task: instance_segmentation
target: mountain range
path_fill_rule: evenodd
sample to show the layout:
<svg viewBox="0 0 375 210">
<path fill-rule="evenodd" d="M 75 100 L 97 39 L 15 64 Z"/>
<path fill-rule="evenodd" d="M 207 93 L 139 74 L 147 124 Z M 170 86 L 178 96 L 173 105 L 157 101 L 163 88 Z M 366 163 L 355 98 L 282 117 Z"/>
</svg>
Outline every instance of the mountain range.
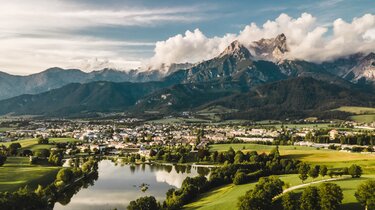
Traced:
<svg viewBox="0 0 375 210">
<path fill-rule="evenodd" d="M 372 106 L 374 102 L 373 82 L 375 82 L 375 53 L 366 54 L 358 53 L 345 57 L 338 58 L 329 62 L 315 63 L 299 60 L 286 59 L 285 55 L 289 50 L 287 44 L 287 38 L 283 33 L 276 37 L 271 39 L 262 39 L 246 46 L 237 41 L 230 44 L 224 51 L 214 58 L 195 64 L 176 64 L 163 66 L 164 70 L 152 70 L 144 71 L 132 70 L 127 72 L 108 69 L 86 73 L 76 69 L 65 70 L 58 68 L 52 68 L 40 73 L 27 76 L 15 76 L 4 73 L 0 73 L 0 100 L 0 114 L 56 116 L 62 117 L 77 116 L 99 112 L 126 112 L 134 114 L 144 114 L 150 112 L 163 114 L 180 113 L 186 111 L 197 111 L 214 107 L 223 107 L 232 111 L 218 114 L 223 118 L 275 119 L 311 116 L 326 116 L 330 114 L 329 110 L 345 105 Z"/>
</svg>

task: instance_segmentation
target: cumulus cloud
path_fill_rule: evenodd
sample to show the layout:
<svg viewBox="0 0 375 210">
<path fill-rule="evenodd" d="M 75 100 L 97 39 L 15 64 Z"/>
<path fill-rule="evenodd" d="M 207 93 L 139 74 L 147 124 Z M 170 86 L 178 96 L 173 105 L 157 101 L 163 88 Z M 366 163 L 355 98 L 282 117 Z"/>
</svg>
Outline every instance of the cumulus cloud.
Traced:
<svg viewBox="0 0 375 210">
<path fill-rule="evenodd" d="M 223 37 L 215 37 L 209 38 L 204 35 L 199 29 L 196 29 L 192 32 L 187 30 L 184 35 L 179 34 L 164 41 L 160 41 L 156 43 L 155 50 L 155 55 L 151 59 L 151 64 L 156 68 L 164 63 L 174 63 L 197 62 L 209 59 L 215 56 L 220 52 L 224 50 L 236 37 L 234 34 L 228 34 Z"/>
<path fill-rule="evenodd" d="M 299 18 L 293 18 L 286 14 L 282 14 L 274 20 L 268 20 L 262 26 L 252 23 L 248 25 L 241 31 L 237 34 L 227 34 L 222 37 L 207 37 L 198 29 L 192 31 L 186 31 L 184 35 L 180 34 L 163 41 L 157 42 L 154 50 L 155 54 L 151 59 L 151 64 L 155 67 L 163 63 L 197 62 L 215 57 L 232 41 L 238 40 L 247 47 L 253 42 L 263 38 L 272 38 L 282 33 L 286 34 L 288 44 L 290 51 L 285 58 L 296 59 L 301 59 L 316 62 L 320 62 L 359 52 L 369 52 L 375 50 L 375 15 L 370 14 L 366 14 L 361 17 L 355 18 L 350 22 L 346 22 L 341 19 L 337 19 L 331 24 L 318 25 L 317 18 L 312 15 L 304 12 Z"/>
</svg>

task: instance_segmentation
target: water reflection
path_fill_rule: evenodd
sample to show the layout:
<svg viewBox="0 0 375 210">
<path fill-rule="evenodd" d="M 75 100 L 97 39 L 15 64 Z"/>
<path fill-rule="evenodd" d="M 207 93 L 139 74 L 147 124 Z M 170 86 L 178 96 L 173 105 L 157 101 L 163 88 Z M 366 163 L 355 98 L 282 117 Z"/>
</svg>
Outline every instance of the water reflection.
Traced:
<svg viewBox="0 0 375 210">
<path fill-rule="evenodd" d="M 210 168 L 203 168 L 188 166 L 158 165 L 155 164 L 151 165 L 146 164 L 136 165 L 130 165 L 121 163 L 116 166 L 117 161 L 104 160 L 99 163 L 99 168 L 98 173 L 99 179 L 87 183 L 83 183 L 83 186 L 74 189 L 70 192 L 64 193 L 55 205 L 54 210 L 93 210 L 112 209 L 116 208 L 120 210 L 125 209 L 130 201 L 142 196 L 153 196 L 159 200 L 163 200 L 168 189 L 181 187 L 183 180 L 188 176 L 193 177 L 200 174 L 206 176 L 210 173 Z M 145 183 L 149 188 L 144 192 L 138 186 L 144 186 Z"/>
</svg>

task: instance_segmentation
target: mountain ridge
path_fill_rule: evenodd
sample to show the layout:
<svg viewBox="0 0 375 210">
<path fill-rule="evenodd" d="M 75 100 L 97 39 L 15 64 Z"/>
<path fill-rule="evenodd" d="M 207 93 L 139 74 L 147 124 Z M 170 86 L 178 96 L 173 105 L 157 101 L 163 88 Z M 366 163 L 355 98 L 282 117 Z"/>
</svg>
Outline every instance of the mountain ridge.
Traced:
<svg viewBox="0 0 375 210">
<path fill-rule="evenodd" d="M 8 92 L 25 90 L 26 94 L 0 101 L 0 114 L 8 114 L 21 115 L 26 114 L 50 116 L 68 116 L 99 112 L 128 112 L 142 115 L 149 111 L 165 114 L 177 113 L 185 111 L 198 111 L 211 105 L 216 106 L 223 106 L 233 110 L 243 110 L 237 113 L 231 113 L 233 117 L 242 112 L 245 116 L 257 118 L 273 117 L 264 113 L 272 113 L 278 118 L 291 116 L 300 117 L 308 114 L 317 113 L 321 114 L 335 106 L 344 105 L 365 105 L 364 101 L 369 101 L 368 105 L 372 106 L 374 97 L 372 78 L 375 64 L 375 54 L 356 54 L 334 60 L 330 62 L 314 63 L 301 60 L 289 60 L 284 58 L 284 54 L 288 52 L 287 38 L 283 33 L 274 38 L 258 40 L 253 46 L 248 47 L 236 40 L 214 58 L 193 65 L 187 64 L 164 66 L 172 71 L 164 75 L 156 70 L 141 72 L 134 70 L 124 72 L 108 69 L 86 73 L 76 69 L 64 70 L 60 68 L 51 68 L 37 74 L 29 75 L 30 80 L 25 82 L 23 76 L 14 76 L 4 73 L 0 75 L 0 88 Z M 10 76 L 17 82 L 11 83 Z M 231 117 L 229 112 L 223 118 Z M 320 99 L 325 105 L 318 104 Z M 12 85 L 19 85 L 12 90 Z M 289 103 L 281 99 L 288 99 Z"/>
</svg>

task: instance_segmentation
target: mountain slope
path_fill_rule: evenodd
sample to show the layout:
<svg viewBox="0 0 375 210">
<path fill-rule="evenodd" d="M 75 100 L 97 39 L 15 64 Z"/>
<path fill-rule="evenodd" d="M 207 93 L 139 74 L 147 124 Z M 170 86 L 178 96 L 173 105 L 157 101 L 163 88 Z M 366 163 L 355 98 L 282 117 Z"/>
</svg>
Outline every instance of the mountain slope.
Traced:
<svg viewBox="0 0 375 210">
<path fill-rule="evenodd" d="M 365 83 L 366 81 L 371 82 L 375 82 L 375 53 L 371 53 L 361 59 L 360 60 L 355 66 L 353 66 L 350 70 L 344 77 L 348 80 L 355 82 L 363 82 Z"/>
<path fill-rule="evenodd" d="M 97 81 L 124 82 L 143 82 L 160 80 L 165 75 L 156 70 L 150 71 L 140 72 L 136 70 L 124 71 L 120 71 L 109 69 L 105 69 L 88 73 L 75 69 L 71 69 L 51 68 L 42 72 L 26 76 L 19 76 L 11 75 L 6 73 L 0 72 L 0 100 L 24 94 L 35 94 L 40 93 L 64 86 L 71 83 L 87 83 Z"/>
<path fill-rule="evenodd" d="M 251 54 L 249 50 L 243 45 L 237 41 L 234 41 L 218 56 L 210 60 L 200 63 L 189 69 L 178 71 L 166 77 L 163 81 L 177 81 L 180 83 L 194 83 L 230 80 L 237 82 L 240 81 L 250 86 L 262 84 L 287 78 L 274 63 L 267 61 L 256 60 Z"/>
<path fill-rule="evenodd" d="M 88 112 L 100 112 L 123 111 L 127 108 L 135 104 L 137 100 L 149 93 L 159 89 L 163 87 L 163 84 L 158 82 L 140 83 L 135 83 L 91 82 L 93 83 L 81 84 L 75 83 L 67 85 L 61 88 L 56 89 L 43 93 L 35 95 L 23 95 L 6 100 L 0 101 L 0 114 L 7 114 L 12 113 L 18 115 L 26 114 L 35 115 L 58 116 L 71 115 Z"/>
<path fill-rule="evenodd" d="M 0 114 L 59 116 L 69 117 L 98 112 L 127 112 L 143 114 L 147 111 L 157 111 L 163 114 L 170 114 L 185 111 L 197 111 L 211 107 L 221 106 L 233 110 L 241 110 L 237 112 L 222 114 L 223 118 L 271 119 L 299 118 L 309 116 L 318 116 L 340 106 L 373 106 L 375 99 L 373 92 L 364 92 L 354 86 L 350 88 L 309 77 L 299 77 L 252 87 L 247 86 L 240 82 L 226 81 L 219 81 L 196 83 L 177 84 L 170 86 L 165 82 L 131 83 L 94 82 L 86 84 L 72 84 L 37 95 L 24 95 L 9 99 L 0 101 Z"/>
<path fill-rule="evenodd" d="M 236 94 L 210 103 L 204 107 L 215 106 L 221 106 L 233 109 L 241 110 L 241 112 L 233 114 L 232 117 L 239 118 L 268 119 L 303 117 L 322 114 L 326 111 L 343 105 L 364 106 L 373 106 L 375 103 L 375 98 L 373 93 L 360 91 L 354 87 L 350 88 L 315 79 L 310 77 L 300 77 L 268 84 L 256 87 L 247 93 Z"/>
</svg>

